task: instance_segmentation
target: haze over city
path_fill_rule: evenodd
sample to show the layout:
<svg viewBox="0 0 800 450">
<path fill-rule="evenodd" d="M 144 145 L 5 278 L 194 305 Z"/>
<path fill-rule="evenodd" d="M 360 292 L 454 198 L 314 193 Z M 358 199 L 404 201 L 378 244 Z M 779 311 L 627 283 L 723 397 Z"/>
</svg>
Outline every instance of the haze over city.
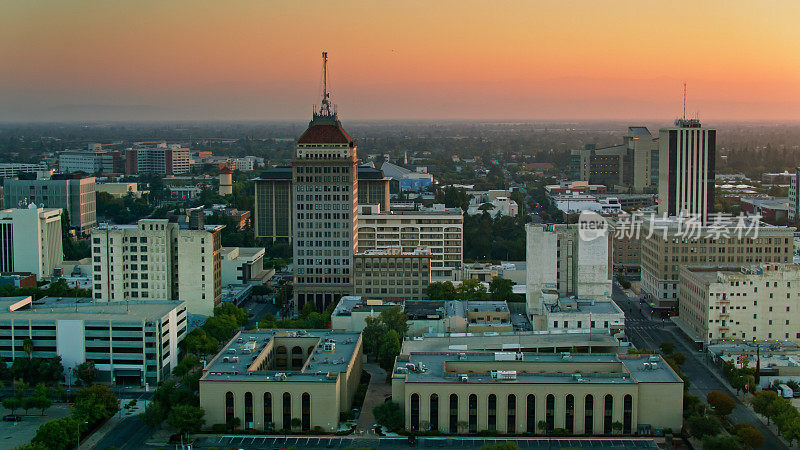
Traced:
<svg viewBox="0 0 800 450">
<path fill-rule="evenodd" d="M 306 120 L 320 93 L 319 52 L 328 50 L 333 100 L 348 120 L 378 119 L 559 120 L 670 120 L 682 113 L 683 81 L 688 83 L 688 114 L 709 121 L 795 121 L 800 115 L 800 38 L 795 29 L 800 6 L 797 1 L 615 2 L 456 1 L 384 3 L 355 1 L 321 2 L 311 6 L 302 2 L 87 2 L 2 2 L 0 18 L 0 58 L 5 69 L 0 74 L 0 121 L 124 120 Z"/>
</svg>

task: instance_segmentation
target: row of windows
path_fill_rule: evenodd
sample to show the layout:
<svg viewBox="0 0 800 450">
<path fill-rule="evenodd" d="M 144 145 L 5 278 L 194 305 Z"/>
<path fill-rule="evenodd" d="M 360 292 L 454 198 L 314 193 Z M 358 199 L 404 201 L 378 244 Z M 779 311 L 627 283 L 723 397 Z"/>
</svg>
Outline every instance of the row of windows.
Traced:
<svg viewBox="0 0 800 450">
<path fill-rule="evenodd" d="M 272 393 L 267 392 L 262 395 L 263 407 L 263 422 L 265 431 L 275 429 L 276 419 L 275 413 L 280 412 L 282 428 L 289 430 L 292 426 L 292 395 L 288 392 L 284 392 L 281 397 L 280 410 L 276 409 L 278 405 L 274 405 Z M 252 392 L 246 392 L 243 397 L 244 415 L 242 424 L 245 429 L 254 429 L 254 397 Z M 307 431 L 311 429 L 311 395 L 306 392 L 301 395 L 301 408 L 300 427 L 302 431 Z M 226 424 L 231 425 L 236 415 L 236 400 L 234 394 L 228 390 L 225 395 L 225 420 Z"/>
</svg>

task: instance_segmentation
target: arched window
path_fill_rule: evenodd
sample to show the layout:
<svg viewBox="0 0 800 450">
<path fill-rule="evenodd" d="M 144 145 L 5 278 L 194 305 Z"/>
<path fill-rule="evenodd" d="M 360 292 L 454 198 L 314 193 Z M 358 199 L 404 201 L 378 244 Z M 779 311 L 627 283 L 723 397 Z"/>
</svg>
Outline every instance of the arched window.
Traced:
<svg viewBox="0 0 800 450">
<path fill-rule="evenodd" d="M 458 395 L 454 393 L 450 395 L 450 403 L 449 426 L 449 432 L 452 434 L 456 434 L 458 431 Z"/>
<path fill-rule="evenodd" d="M 437 394 L 433 393 L 430 397 L 429 402 L 430 419 L 429 421 L 431 430 L 439 430 L 439 399 Z"/>
<path fill-rule="evenodd" d="M 507 398 L 507 416 L 506 433 L 512 434 L 516 432 L 516 396 L 513 394 L 509 394 Z"/>
<path fill-rule="evenodd" d="M 487 419 L 488 425 L 488 430 L 492 431 L 496 431 L 497 427 L 496 426 L 497 402 L 497 398 L 495 394 L 490 394 L 488 397 Z"/>
<path fill-rule="evenodd" d="M 594 433 L 593 428 L 594 423 L 593 412 L 594 407 L 593 396 L 589 394 L 585 396 L 584 407 L 584 433 L 590 435 Z"/>
<path fill-rule="evenodd" d="M 526 400 L 526 432 L 536 434 L 536 421 L 535 394 L 528 394 Z"/>
<path fill-rule="evenodd" d="M 273 417 L 272 410 L 272 398 L 271 393 L 267 392 L 263 394 L 264 404 L 264 429 L 268 431 L 274 429 Z"/>
<path fill-rule="evenodd" d="M 412 431 L 419 431 L 419 421 L 420 403 L 420 399 L 418 393 L 412 393 L 410 401 L 410 426 Z"/>
<path fill-rule="evenodd" d="M 632 397 L 630 394 L 626 394 L 623 398 L 623 434 L 631 434 L 632 430 Z"/>
<path fill-rule="evenodd" d="M 244 419 L 244 429 L 253 429 L 253 394 L 250 392 L 246 392 L 244 396 L 244 406 L 245 410 Z"/>
<path fill-rule="evenodd" d="M 288 356 L 288 349 L 282 345 L 277 347 L 276 351 L 275 368 L 284 368 L 289 369 L 288 363 L 289 365 Z"/>
<path fill-rule="evenodd" d="M 554 418 L 555 398 L 553 394 L 548 394 L 546 398 L 546 403 L 545 408 L 546 418 L 545 416 L 546 421 L 547 431 L 554 430 Z"/>
<path fill-rule="evenodd" d="M 292 364 L 291 368 L 297 369 L 301 368 L 303 364 L 303 351 L 300 346 L 296 346 L 292 348 L 292 359 L 291 364 Z"/>
<path fill-rule="evenodd" d="M 302 430 L 306 431 L 311 429 L 310 412 L 311 412 L 310 403 L 310 393 L 303 393 L 301 399 L 302 416 L 301 420 L 302 422 Z"/>
<path fill-rule="evenodd" d="M 604 434 L 610 434 L 612 431 L 612 424 L 613 402 L 613 397 L 611 394 L 607 394 L 604 398 Z"/>
<path fill-rule="evenodd" d="M 568 394 L 565 399 L 565 427 L 571 435 L 574 433 L 574 398 L 573 394 Z"/>
<path fill-rule="evenodd" d="M 287 430 L 291 429 L 291 409 L 292 405 L 291 394 L 285 391 L 282 398 L 283 402 L 282 409 L 282 427 Z"/>
<path fill-rule="evenodd" d="M 469 433 L 477 433 L 477 394 L 470 394 L 468 398 L 468 419 Z"/>
<path fill-rule="evenodd" d="M 227 426 L 230 426 L 235 416 L 234 398 L 234 394 L 232 392 L 228 391 L 225 396 L 225 421 Z"/>
</svg>

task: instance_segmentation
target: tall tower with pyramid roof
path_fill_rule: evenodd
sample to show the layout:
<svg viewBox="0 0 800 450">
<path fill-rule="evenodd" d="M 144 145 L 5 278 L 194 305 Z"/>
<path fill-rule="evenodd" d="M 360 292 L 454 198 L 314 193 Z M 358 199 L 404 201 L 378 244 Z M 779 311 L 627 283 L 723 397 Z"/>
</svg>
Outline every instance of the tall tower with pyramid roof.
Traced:
<svg viewBox="0 0 800 450">
<path fill-rule="evenodd" d="M 292 162 L 292 196 L 295 218 L 293 231 L 294 283 L 294 309 L 299 310 L 307 303 L 312 303 L 321 312 L 330 302 L 336 302 L 344 295 L 351 295 L 353 291 L 353 256 L 358 247 L 358 181 L 356 144 L 343 128 L 331 103 L 327 83 L 327 52 L 323 52 L 323 84 L 322 101 L 319 110 L 315 110 L 308 127 L 298 140 Z"/>
</svg>

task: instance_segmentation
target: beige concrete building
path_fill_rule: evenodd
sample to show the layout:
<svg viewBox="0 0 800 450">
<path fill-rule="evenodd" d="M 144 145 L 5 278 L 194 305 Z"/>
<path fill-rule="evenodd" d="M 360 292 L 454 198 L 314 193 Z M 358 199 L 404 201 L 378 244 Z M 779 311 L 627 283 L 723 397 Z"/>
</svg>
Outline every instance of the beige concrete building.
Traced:
<svg viewBox="0 0 800 450">
<path fill-rule="evenodd" d="M 622 144 L 599 148 L 591 144 L 583 149 L 572 149 L 571 154 L 571 170 L 573 180 L 580 180 L 589 182 L 593 184 L 603 184 L 612 188 L 617 186 L 631 188 L 638 193 L 647 190 L 654 190 L 658 187 L 659 167 L 659 137 L 654 137 L 645 126 L 630 126 Z"/>
<path fill-rule="evenodd" d="M 371 250 L 354 255 L 354 286 L 353 295 L 376 299 L 390 300 L 423 299 L 427 298 L 426 290 L 431 281 L 431 253 L 427 250 L 416 250 L 409 252 L 401 252 L 399 246 L 382 250 Z"/>
<path fill-rule="evenodd" d="M 641 291 L 659 307 L 674 307 L 678 296 L 679 269 L 683 266 L 723 265 L 727 266 L 760 263 L 789 263 L 793 256 L 793 228 L 773 226 L 760 222 L 748 221 L 740 224 L 736 220 L 701 226 L 696 222 L 683 221 L 676 218 L 661 219 L 642 222 L 641 235 Z"/>
<path fill-rule="evenodd" d="M 322 431 L 333 432 L 338 428 L 340 413 L 351 410 L 354 395 L 360 380 L 362 357 L 362 342 L 360 333 L 323 330 L 256 330 L 238 332 L 205 368 L 199 383 L 200 406 L 205 409 L 206 424 L 227 424 L 237 417 L 241 422 L 241 428 L 259 430 L 310 430 L 319 427 Z M 291 423 L 293 419 L 299 419 L 299 426 L 293 427 Z"/>
<path fill-rule="evenodd" d="M 383 211 L 376 205 L 362 205 L 359 212 L 358 231 L 359 251 L 391 248 L 400 244 L 402 251 L 411 251 L 415 249 L 429 249 L 431 256 L 431 276 L 434 281 L 452 280 L 459 274 L 458 270 L 461 266 L 463 257 L 463 212 L 458 208 L 446 208 L 442 205 L 411 211 Z"/>
<path fill-rule="evenodd" d="M 62 267 L 63 259 L 62 234 L 62 209 L 52 208 L 38 208 L 31 203 L 28 207 L 0 210 L 0 272 L 29 272 L 35 274 L 38 280 L 43 280 L 53 276 L 56 269 Z"/>
<path fill-rule="evenodd" d="M 679 296 L 680 320 L 696 340 L 708 344 L 724 340 L 781 341 L 787 340 L 800 344 L 800 308 L 797 303 L 800 296 L 800 264 L 763 264 L 732 267 L 715 266 L 681 267 L 680 274 Z"/>
<path fill-rule="evenodd" d="M 123 197 L 129 195 L 129 194 L 137 198 L 141 198 L 142 192 L 138 190 L 138 184 L 135 182 L 107 182 L 103 183 L 95 183 L 95 192 L 102 192 L 107 193 L 115 197 Z"/>
<path fill-rule="evenodd" d="M 223 225 L 207 225 L 191 229 L 188 224 L 180 224 L 163 219 L 142 219 L 135 225 L 112 225 L 104 224 L 92 230 L 91 236 L 93 275 L 93 293 L 95 300 L 107 301 L 148 300 L 181 300 L 186 302 L 189 313 L 207 316 L 213 315 L 213 308 L 221 302 L 221 232 Z"/>
<path fill-rule="evenodd" d="M 613 422 L 623 423 L 622 434 L 649 433 L 657 429 L 680 429 L 682 425 L 683 381 L 658 355 L 578 354 L 541 354 L 506 352 L 486 353 L 464 352 L 429 352 L 398 355 L 392 377 L 392 400 L 401 404 L 404 413 L 406 429 L 414 431 L 431 429 L 450 434 L 472 434 L 487 430 L 503 434 L 544 433 L 538 422 L 545 421 L 547 430 L 564 429 L 570 434 L 611 434 Z"/>
</svg>

